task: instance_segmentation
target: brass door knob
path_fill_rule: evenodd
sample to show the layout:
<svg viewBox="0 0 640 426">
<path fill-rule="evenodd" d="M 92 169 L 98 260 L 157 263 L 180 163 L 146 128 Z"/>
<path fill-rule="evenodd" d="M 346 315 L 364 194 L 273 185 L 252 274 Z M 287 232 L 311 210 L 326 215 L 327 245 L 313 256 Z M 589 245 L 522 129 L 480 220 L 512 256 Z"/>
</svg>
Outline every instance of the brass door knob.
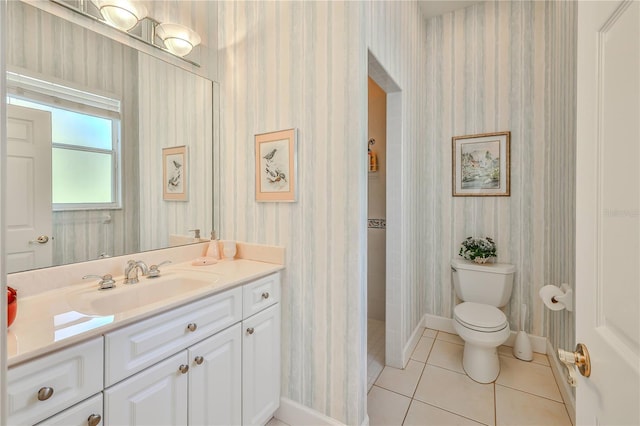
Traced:
<svg viewBox="0 0 640 426">
<path fill-rule="evenodd" d="M 564 363 L 567 368 L 568 372 L 567 382 L 574 388 L 577 384 L 574 366 L 577 366 L 579 373 L 585 377 L 589 377 L 591 372 L 591 366 L 589 353 L 585 345 L 581 343 L 578 343 L 574 352 L 566 351 L 562 349 L 558 349 L 558 354 L 560 361 Z"/>
</svg>

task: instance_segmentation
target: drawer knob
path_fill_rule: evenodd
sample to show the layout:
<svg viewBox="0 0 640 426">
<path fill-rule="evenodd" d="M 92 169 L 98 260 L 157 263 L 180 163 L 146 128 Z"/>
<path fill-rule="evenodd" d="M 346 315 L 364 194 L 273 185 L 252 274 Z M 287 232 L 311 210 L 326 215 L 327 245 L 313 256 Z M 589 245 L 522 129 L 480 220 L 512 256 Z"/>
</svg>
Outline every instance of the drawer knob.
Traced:
<svg viewBox="0 0 640 426">
<path fill-rule="evenodd" d="M 247 327 L 246 333 L 250 335 L 254 333 L 254 329 L 253 327 L 249 327 L 248 329 Z"/>
<path fill-rule="evenodd" d="M 203 363 L 204 359 L 202 356 L 196 356 L 194 360 L 197 365 L 201 365 Z"/>
<path fill-rule="evenodd" d="M 188 330 L 192 332 L 194 332 L 197 328 L 197 324 L 195 323 L 189 323 L 187 327 Z"/>
<path fill-rule="evenodd" d="M 101 421 L 101 416 L 98 414 L 93 414 L 88 417 L 88 421 L 87 422 L 88 426 L 97 426 Z"/>
<path fill-rule="evenodd" d="M 54 392 L 54 389 L 50 387 L 44 387 L 38 390 L 38 400 L 43 401 L 50 399 Z"/>
<path fill-rule="evenodd" d="M 179 370 L 182 374 L 186 374 L 189 370 L 189 366 L 187 365 L 182 364 L 181 366 L 180 364 Z"/>
<path fill-rule="evenodd" d="M 263 294 L 262 292 L 262 298 L 264 299 L 268 299 L 270 295 L 269 294 L 268 292 L 264 292 Z"/>
</svg>

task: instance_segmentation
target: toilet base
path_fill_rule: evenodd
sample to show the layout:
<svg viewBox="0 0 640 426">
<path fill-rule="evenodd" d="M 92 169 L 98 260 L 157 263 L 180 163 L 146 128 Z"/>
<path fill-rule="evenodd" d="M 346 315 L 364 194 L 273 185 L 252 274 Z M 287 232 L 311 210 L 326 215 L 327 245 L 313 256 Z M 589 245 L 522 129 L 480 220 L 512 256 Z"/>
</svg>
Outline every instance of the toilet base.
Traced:
<svg viewBox="0 0 640 426">
<path fill-rule="evenodd" d="M 476 382 L 483 383 L 490 383 L 495 381 L 499 374 L 500 370 L 500 366 L 499 359 L 496 347 L 479 347 L 465 341 L 463 357 L 463 367 L 467 375 Z"/>
</svg>

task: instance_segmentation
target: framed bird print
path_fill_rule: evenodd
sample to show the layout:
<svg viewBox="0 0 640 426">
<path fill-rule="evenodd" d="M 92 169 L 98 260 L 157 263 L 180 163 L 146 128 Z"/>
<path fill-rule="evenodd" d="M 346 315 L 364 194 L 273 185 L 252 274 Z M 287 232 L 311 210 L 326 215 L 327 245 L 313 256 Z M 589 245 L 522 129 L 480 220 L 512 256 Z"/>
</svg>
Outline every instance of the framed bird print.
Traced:
<svg viewBox="0 0 640 426">
<path fill-rule="evenodd" d="M 296 202 L 297 183 L 296 179 L 297 167 L 296 156 L 297 128 L 255 135 L 256 186 L 256 201 L 265 202 Z"/>
<path fill-rule="evenodd" d="M 188 167 L 187 160 L 187 146 L 176 146 L 178 147 L 162 148 L 163 166 L 163 200 L 174 201 L 187 201 L 187 171 Z"/>
</svg>

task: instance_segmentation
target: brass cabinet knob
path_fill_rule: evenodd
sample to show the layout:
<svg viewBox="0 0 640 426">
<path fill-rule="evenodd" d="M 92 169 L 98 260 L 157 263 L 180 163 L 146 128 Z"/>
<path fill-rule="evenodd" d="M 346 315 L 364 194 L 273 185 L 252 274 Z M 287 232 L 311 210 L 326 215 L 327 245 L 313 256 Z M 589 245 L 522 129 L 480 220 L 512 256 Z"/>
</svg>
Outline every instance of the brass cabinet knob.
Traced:
<svg viewBox="0 0 640 426">
<path fill-rule="evenodd" d="M 254 333 L 254 329 L 253 327 L 249 327 L 248 329 L 247 327 L 246 333 L 250 335 Z"/>
<path fill-rule="evenodd" d="M 187 365 L 182 364 L 181 366 L 180 364 L 179 371 L 183 374 L 184 374 L 188 373 L 189 369 L 189 366 Z"/>
<path fill-rule="evenodd" d="M 88 417 L 87 424 L 89 426 L 97 426 L 101 421 L 101 416 L 98 414 L 93 414 Z"/>
<path fill-rule="evenodd" d="M 271 295 L 267 292 L 263 292 L 265 293 L 262 293 L 262 298 L 264 299 L 268 299 L 270 296 Z"/>
<path fill-rule="evenodd" d="M 201 365 L 204 361 L 204 358 L 201 356 L 196 356 L 194 360 L 197 365 Z"/>
<path fill-rule="evenodd" d="M 54 391 L 54 389 L 50 387 L 42 387 L 38 392 L 37 396 L 39 401 L 45 401 L 49 399 L 53 395 Z"/>
<path fill-rule="evenodd" d="M 195 323 L 190 323 L 187 325 L 187 329 L 192 332 L 196 331 L 197 327 L 197 324 Z"/>
</svg>

